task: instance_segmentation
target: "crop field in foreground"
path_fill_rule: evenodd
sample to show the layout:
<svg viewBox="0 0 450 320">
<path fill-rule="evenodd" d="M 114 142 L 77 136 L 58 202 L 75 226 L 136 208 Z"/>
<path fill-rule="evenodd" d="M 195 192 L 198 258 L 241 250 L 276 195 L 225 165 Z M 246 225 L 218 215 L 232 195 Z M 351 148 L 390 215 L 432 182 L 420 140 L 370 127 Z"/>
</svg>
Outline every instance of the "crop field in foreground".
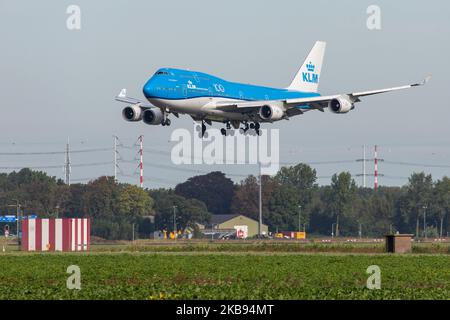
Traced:
<svg viewBox="0 0 450 320">
<path fill-rule="evenodd" d="M 124 253 L 58 254 L 12 254 L 0 255 L 0 299 L 450 299 L 450 257 L 446 255 L 384 255 L 265 253 L 244 254 L 239 253 Z M 378 265 L 381 269 L 381 290 L 370 290 L 365 287 L 368 276 L 366 270 L 369 265 Z M 69 290 L 66 286 L 68 275 L 66 271 L 69 265 L 78 265 L 81 271 L 81 290 Z"/>
</svg>

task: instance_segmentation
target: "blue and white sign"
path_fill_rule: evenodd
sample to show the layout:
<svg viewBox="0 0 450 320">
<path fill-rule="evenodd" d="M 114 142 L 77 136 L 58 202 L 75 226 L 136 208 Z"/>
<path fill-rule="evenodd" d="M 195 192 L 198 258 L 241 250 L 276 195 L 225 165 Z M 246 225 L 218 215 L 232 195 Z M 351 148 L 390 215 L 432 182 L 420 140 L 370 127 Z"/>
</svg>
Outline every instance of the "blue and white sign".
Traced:
<svg viewBox="0 0 450 320">
<path fill-rule="evenodd" d="M 12 222 L 16 222 L 16 216 L 11 215 L 7 215 L 5 216 L 0 216 L 0 222 L 7 222 L 5 223 Z"/>
<path fill-rule="evenodd" d="M 17 220 L 15 215 L 6 215 L 4 216 L 0 216 L 0 223 L 4 222 L 5 223 L 12 223 L 17 221 Z M 37 217 L 37 215 L 31 215 L 27 216 L 21 217 L 22 221 L 24 219 L 36 219 Z"/>
</svg>

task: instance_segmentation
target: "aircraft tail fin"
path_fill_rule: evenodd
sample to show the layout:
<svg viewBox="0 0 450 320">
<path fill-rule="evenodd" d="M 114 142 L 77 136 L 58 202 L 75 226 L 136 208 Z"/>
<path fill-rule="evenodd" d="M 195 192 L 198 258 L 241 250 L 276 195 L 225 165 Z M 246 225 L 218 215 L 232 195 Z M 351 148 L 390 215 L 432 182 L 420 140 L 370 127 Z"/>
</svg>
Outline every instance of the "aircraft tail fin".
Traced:
<svg viewBox="0 0 450 320">
<path fill-rule="evenodd" d="M 300 68 L 295 76 L 293 80 L 287 89 L 291 90 L 307 92 L 317 92 L 318 90 L 320 75 L 322 68 L 326 45 L 326 43 L 322 41 L 317 41 L 313 47 Z"/>
</svg>

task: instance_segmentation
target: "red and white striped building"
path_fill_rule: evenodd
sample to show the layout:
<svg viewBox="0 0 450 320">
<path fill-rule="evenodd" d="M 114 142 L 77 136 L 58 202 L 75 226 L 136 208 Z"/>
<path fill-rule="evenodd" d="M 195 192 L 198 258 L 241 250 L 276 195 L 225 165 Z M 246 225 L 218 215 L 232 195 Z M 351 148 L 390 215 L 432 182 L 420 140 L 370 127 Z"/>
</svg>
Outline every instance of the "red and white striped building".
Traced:
<svg viewBox="0 0 450 320">
<path fill-rule="evenodd" d="M 73 218 L 51 219 L 45 219 L 38 218 L 34 219 L 26 219 L 22 221 L 22 251 L 87 251 L 90 247 L 90 218 Z"/>
</svg>

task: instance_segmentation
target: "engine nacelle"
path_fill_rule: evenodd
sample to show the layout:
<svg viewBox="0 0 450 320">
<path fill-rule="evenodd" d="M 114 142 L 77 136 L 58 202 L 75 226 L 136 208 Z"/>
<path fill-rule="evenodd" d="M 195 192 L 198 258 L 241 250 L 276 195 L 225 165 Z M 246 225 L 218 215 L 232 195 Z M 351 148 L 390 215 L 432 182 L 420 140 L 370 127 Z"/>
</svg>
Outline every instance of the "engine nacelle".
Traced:
<svg viewBox="0 0 450 320">
<path fill-rule="evenodd" d="M 339 97 L 331 100 L 330 99 L 329 105 L 329 109 L 334 113 L 346 113 L 353 109 L 354 105 L 350 98 L 346 95 L 343 95 Z"/>
<path fill-rule="evenodd" d="M 141 108 L 137 105 L 126 106 L 122 111 L 122 115 L 125 120 L 133 122 L 142 120 L 142 115 L 143 113 Z"/>
<path fill-rule="evenodd" d="M 284 111 L 281 107 L 277 106 L 269 105 L 265 105 L 260 108 L 259 113 L 260 118 L 264 120 L 273 121 L 282 119 L 284 115 Z"/>
<path fill-rule="evenodd" d="M 151 108 L 153 109 L 148 109 L 143 112 L 143 116 L 142 119 L 145 124 L 152 125 L 161 125 L 164 118 L 162 111 L 158 108 Z"/>
</svg>

